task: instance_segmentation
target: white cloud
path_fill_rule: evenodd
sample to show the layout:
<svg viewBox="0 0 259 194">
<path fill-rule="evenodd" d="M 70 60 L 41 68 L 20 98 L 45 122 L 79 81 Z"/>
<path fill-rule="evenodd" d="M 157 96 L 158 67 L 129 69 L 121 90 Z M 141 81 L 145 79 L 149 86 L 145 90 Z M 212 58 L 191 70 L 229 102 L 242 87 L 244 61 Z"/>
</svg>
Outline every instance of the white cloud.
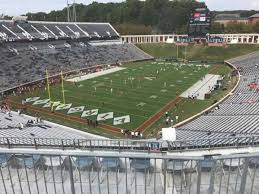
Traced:
<svg viewBox="0 0 259 194">
<path fill-rule="evenodd" d="M 253 10 L 255 8 L 258 9 L 259 7 L 259 2 L 257 0 L 253 0 L 255 1 L 251 2 L 251 6 Z"/>
</svg>

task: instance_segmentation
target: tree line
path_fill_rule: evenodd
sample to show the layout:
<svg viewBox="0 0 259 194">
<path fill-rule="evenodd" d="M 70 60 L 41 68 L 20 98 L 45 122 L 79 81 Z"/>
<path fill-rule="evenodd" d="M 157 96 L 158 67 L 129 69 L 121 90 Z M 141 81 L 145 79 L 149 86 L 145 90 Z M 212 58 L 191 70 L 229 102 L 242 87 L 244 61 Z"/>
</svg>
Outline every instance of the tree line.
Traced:
<svg viewBox="0 0 259 194">
<path fill-rule="evenodd" d="M 259 33 L 259 22 L 255 24 L 248 24 L 240 23 L 236 23 L 232 22 L 234 23 L 230 23 L 226 26 L 225 26 L 222 24 L 217 23 L 213 23 L 211 27 L 211 33 L 220 34 L 226 34 L 231 33 L 229 34 L 242 33 Z"/>
<path fill-rule="evenodd" d="M 148 0 L 144 1 L 134 0 L 127 0 L 120 3 L 102 3 L 94 2 L 88 5 L 80 4 L 76 5 L 77 18 L 75 19 L 79 22 L 109 22 L 122 34 L 140 34 L 163 33 L 186 33 L 190 13 L 193 7 L 196 7 L 201 4 L 193 0 L 176 0 L 172 1 L 166 0 Z M 28 19 L 38 21 L 67 21 L 67 11 L 65 7 L 63 10 L 57 11 L 52 11 L 49 13 L 27 13 Z"/>
<path fill-rule="evenodd" d="M 147 0 L 143 1 L 137 0 L 127 0 L 120 3 L 102 3 L 94 2 L 88 5 L 80 4 L 76 4 L 76 13 L 77 11 L 76 20 L 79 22 L 108 22 L 112 24 L 119 33 L 123 35 L 128 34 L 170 34 L 175 33 L 182 34 L 186 34 L 188 29 L 188 23 L 190 15 L 195 8 L 200 6 L 205 3 L 200 3 L 195 0 Z M 246 33 L 259 32 L 259 24 L 255 25 L 235 24 L 235 23 L 225 26 L 212 22 L 211 33 Z M 67 21 L 67 7 L 62 10 L 54 11 L 47 13 L 42 12 L 36 13 L 27 13 L 28 19 L 36 21 L 55 21 L 62 22 Z M 236 10 L 236 11 L 219 12 L 215 11 L 211 12 L 214 18 L 216 14 L 223 13 L 239 13 L 241 17 L 249 17 L 257 12 L 253 10 L 249 11 Z M 11 17 L 5 16 L 5 20 Z"/>
<path fill-rule="evenodd" d="M 222 24 L 216 23 L 212 23 L 211 29 L 211 33 L 259 33 L 259 23 L 253 24 L 248 24 L 232 22 L 233 23 L 228 23 L 226 26 Z M 233 11 L 217 11 L 213 12 L 214 17 L 218 14 L 239 14 L 241 18 L 247 18 L 259 12 L 259 11 L 253 10 L 235 10 Z"/>
</svg>

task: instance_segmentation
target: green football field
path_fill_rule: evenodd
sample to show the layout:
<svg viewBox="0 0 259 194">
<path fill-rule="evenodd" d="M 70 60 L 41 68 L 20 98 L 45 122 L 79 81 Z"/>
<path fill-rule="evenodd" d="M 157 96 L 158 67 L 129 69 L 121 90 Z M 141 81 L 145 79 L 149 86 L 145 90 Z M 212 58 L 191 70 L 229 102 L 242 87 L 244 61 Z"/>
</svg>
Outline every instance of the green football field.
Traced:
<svg viewBox="0 0 259 194">
<path fill-rule="evenodd" d="M 131 130 L 135 129 L 139 126 L 151 116 L 190 87 L 202 77 L 207 74 L 213 69 L 213 64 L 206 67 L 196 64 L 183 65 L 172 62 L 158 62 L 151 61 L 147 62 L 132 63 L 125 65 L 123 70 L 102 76 L 79 82 L 75 84 L 71 82 L 65 82 L 65 92 L 66 104 L 72 104 L 71 108 L 81 106 L 85 106 L 84 111 L 89 110 L 98 110 L 98 114 L 86 117 L 92 120 L 96 120 L 99 114 L 108 113 L 113 113 L 112 118 L 106 117 L 108 118 L 99 122 L 115 126 L 119 128 L 126 128 Z M 62 101 L 61 85 L 57 85 L 50 88 L 52 101 Z M 40 99 L 45 99 L 49 97 L 46 90 L 40 90 L 33 94 L 34 95 L 29 94 L 23 97 L 23 100 L 30 97 L 40 97 Z M 114 118 L 118 118 L 125 116 L 131 119 L 129 120 L 117 123 L 114 123 Z M 69 114 L 80 118 L 83 112 Z M 64 110 L 60 110 L 58 111 L 67 114 L 69 109 Z M 43 105 L 41 104 L 36 106 L 43 107 Z"/>
</svg>

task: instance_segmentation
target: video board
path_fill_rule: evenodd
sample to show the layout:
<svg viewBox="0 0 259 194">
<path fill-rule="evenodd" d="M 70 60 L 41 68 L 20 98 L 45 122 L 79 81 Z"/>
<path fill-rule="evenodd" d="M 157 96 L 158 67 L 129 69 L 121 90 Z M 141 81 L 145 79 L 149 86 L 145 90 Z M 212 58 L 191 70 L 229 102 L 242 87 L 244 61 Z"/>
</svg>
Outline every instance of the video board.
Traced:
<svg viewBox="0 0 259 194">
<path fill-rule="evenodd" d="M 211 24 L 211 13 L 209 9 L 207 8 L 197 8 L 191 13 L 189 22 L 188 35 L 194 37 L 205 37 L 209 32 Z"/>
</svg>

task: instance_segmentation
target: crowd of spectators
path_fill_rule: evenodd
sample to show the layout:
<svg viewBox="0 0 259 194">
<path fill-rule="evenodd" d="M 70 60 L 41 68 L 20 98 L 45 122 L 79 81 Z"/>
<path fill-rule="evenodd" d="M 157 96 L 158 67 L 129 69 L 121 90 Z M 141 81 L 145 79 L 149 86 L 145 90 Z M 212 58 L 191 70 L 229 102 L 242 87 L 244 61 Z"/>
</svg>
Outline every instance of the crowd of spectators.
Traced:
<svg viewBox="0 0 259 194">
<path fill-rule="evenodd" d="M 188 123 L 177 128 L 177 139 L 184 139 L 188 138 L 186 135 L 201 138 L 205 138 L 241 136 L 246 136 L 250 135 L 259 134 L 259 124 L 258 120 L 259 112 L 259 98 L 258 89 L 259 81 L 258 77 L 259 69 L 259 52 L 254 52 L 254 53 L 240 57 L 227 61 L 236 67 L 241 75 L 239 83 L 233 92 L 229 96 L 229 97 L 222 102 L 217 105 L 215 101 L 213 104 L 215 104 L 214 108 L 204 114 Z M 238 74 L 235 71 L 232 75 Z"/>
<path fill-rule="evenodd" d="M 85 41 L 83 45 L 79 42 L 73 41 L 68 42 L 63 40 L 57 40 L 57 41 L 21 43 L 7 43 L 0 45 L 0 74 L 2 75 L 0 78 L 0 91 L 3 91 L 38 80 L 44 79 L 46 76 L 46 68 L 51 76 L 57 75 L 61 72 L 66 73 L 82 69 L 86 69 L 97 65 L 114 64 L 123 62 L 150 59 L 150 56 L 130 44 L 125 43 L 117 44 L 92 46 Z M 19 92 L 23 92 L 24 87 L 19 88 Z M 70 47 L 65 46 L 69 43 Z M 31 50 L 32 47 L 37 49 Z M 54 47 L 50 47 L 51 44 Z"/>
</svg>

